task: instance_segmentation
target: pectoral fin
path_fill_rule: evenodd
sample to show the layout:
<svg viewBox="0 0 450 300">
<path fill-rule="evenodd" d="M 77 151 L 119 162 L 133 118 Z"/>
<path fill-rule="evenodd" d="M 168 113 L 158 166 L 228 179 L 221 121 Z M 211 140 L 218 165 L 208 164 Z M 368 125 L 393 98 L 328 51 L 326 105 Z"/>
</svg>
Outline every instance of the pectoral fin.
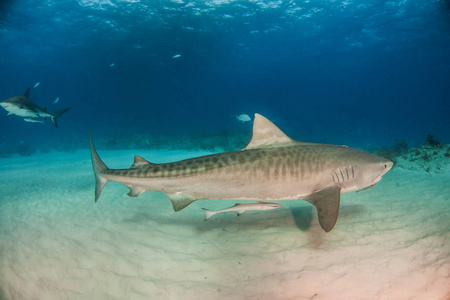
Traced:
<svg viewBox="0 0 450 300">
<path fill-rule="evenodd" d="M 193 202 L 193 201 L 198 200 L 198 199 L 190 195 L 187 195 L 183 193 L 176 193 L 174 194 L 167 194 L 168 197 L 172 203 L 174 210 L 175 211 L 179 211 L 183 209 Z"/>
<path fill-rule="evenodd" d="M 332 230 L 337 220 L 338 215 L 339 211 L 340 197 L 340 188 L 337 186 L 327 188 L 323 189 L 304 198 L 309 202 L 315 206 L 318 212 L 318 219 L 320 224 L 324 231 L 328 232 Z"/>
</svg>

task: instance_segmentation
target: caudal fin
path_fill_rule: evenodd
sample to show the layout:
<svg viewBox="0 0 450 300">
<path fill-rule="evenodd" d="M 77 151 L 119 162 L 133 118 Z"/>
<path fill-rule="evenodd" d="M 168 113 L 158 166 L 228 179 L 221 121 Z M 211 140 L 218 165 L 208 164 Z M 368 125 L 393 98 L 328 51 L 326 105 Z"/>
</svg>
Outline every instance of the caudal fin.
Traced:
<svg viewBox="0 0 450 300">
<path fill-rule="evenodd" d="M 93 144 L 92 138 L 92 134 L 90 132 L 90 142 L 91 158 L 95 177 L 96 181 L 95 192 L 95 202 L 98 202 L 97 201 L 100 196 L 101 192 L 105 185 L 108 181 L 109 180 L 104 177 L 104 173 L 109 169 L 107 167 L 99 157 L 97 153 Z"/>
<path fill-rule="evenodd" d="M 53 113 L 52 114 L 51 119 L 54 125 L 58 128 L 57 122 L 57 118 L 59 118 L 62 114 L 71 109 L 72 108 L 68 108 L 64 109 L 57 111 Z"/>
<path fill-rule="evenodd" d="M 206 221 L 210 218 L 215 214 L 216 214 L 216 212 L 203 208 L 202 208 L 205 212 L 205 220 L 203 221 Z"/>
</svg>

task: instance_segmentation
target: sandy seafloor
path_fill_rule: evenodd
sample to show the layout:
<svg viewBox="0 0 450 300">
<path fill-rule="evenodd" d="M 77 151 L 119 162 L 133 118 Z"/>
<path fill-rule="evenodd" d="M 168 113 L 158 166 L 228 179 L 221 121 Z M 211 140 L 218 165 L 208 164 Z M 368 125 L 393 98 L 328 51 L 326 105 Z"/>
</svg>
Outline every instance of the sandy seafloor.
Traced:
<svg viewBox="0 0 450 300">
<path fill-rule="evenodd" d="M 202 208 L 220 209 L 235 205 L 235 201 L 204 200 L 196 202 L 180 212 L 174 212 L 170 202 L 162 193 L 146 192 L 137 198 L 127 197 L 127 187 L 117 183 L 107 183 L 98 203 L 94 203 L 94 178 L 88 150 L 81 150 L 75 153 L 47 153 L 24 157 L 16 156 L 0 159 L 0 299 L 450 299 L 450 169 L 437 175 L 394 168 L 372 189 L 342 195 L 340 216 L 334 229 L 329 233 L 322 232 L 317 222 L 315 209 L 305 201 L 283 201 L 280 209 L 262 212 L 247 212 L 238 217 L 234 213 L 220 214 L 205 223 Z M 125 168 L 131 165 L 135 153 L 155 162 L 171 161 L 206 153 L 179 151 L 99 151 L 100 156 L 110 168 Z"/>
</svg>

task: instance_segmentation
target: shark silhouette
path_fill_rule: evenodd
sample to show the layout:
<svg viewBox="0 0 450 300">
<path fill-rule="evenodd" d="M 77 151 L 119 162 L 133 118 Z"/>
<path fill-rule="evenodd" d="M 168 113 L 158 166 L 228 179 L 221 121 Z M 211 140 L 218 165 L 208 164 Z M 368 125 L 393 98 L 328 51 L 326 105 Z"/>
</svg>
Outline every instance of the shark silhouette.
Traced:
<svg viewBox="0 0 450 300">
<path fill-rule="evenodd" d="M 58 127 L 57 120 L 61 115 L 70 109 L 70 108 L 59 110 L 53 113 L 48 112 L 45 108 L 42 108 L 35 103 L 29 98 L 30 88 L 28 88 L 23 96 L 13 96 L 1 102 L 0 101 L 0 105 L 8 112 L 7 116 L 16 115 L 23 117 L 25 121 L 39 123 L 43 120 L 35 119 L 41 117 L 45 119 L 49 117 L 52 121 L 56 128 Z"/>
<path fill-rule="evenodd" d="M 109 169 L 100 159 L 94 147 L 91 136 L 90 142 L 92 162 L 96 180 L 95 201 L 97 201 L 105 184 L 109 181 L 119 182 L 130 188 L 128 195 L 134 197 L 147 190 L 160 191 L 166 193 L 176 211 L 183 209 L 195 200 L 204 199 L 248 200 L 269 201 L 304 199 L 317 207 L 319 224 L 327 233 L 333 228 L 337 220 L 340 202 L 340 193 L 366 189 L 376 184 L 386 172 L 390 170 L 393 164 L 390 160 L 362 151 L 344 146 L 302 142 L 293 140 L 287 136 L 269 120 L 259 114 L 255 114 L 252 139 L 246 148 L 242 150 L 215 154 L 168 163 L 154 164 L 138 156 L 134 157 L 134 162 L 129 169 Z"/>
</svg>

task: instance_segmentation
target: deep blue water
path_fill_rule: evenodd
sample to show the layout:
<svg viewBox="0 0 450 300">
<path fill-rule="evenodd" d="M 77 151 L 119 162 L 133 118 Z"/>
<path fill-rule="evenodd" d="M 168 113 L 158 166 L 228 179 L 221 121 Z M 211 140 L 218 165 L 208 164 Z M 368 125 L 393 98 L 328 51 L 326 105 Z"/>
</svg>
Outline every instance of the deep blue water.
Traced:
<svg viewBox="0 0 450 300">
<path fill-rule="evenodd" d="M 117 134 L 149 133 L 159 135 L 203 133 L 219 134 L 224 130 L 251 130 L 251 123 L 241 124 L 232 117 L 236 114 L 259 112 L 272 120 L 290 136 L 299 140 L 374 147 L 388 146 L 401 137 L 412 146 L 421 144 L 429 133 L 444 142 L 450 142 L 450 4 L 448 0 L 361 1 L 357 0 L 339 1 L 260 1 L 70 0 L 2 0 L 0 7 L 0 100 L 22 93 L 40 81 L 39 86 L 31 90 L 31 99 L 51 111 L 72 107 L 59 121 L 60 128 L 56 129 L 48 120 L 46 124 L 26 123 L 19 117 L 0 118 L 2 147 L 12 147 L 22 142 L 38 147 L 57 142 L 88 141 L 89 128 L 93 130 L 95 136 L 113 137 Z"/>
</svg>

